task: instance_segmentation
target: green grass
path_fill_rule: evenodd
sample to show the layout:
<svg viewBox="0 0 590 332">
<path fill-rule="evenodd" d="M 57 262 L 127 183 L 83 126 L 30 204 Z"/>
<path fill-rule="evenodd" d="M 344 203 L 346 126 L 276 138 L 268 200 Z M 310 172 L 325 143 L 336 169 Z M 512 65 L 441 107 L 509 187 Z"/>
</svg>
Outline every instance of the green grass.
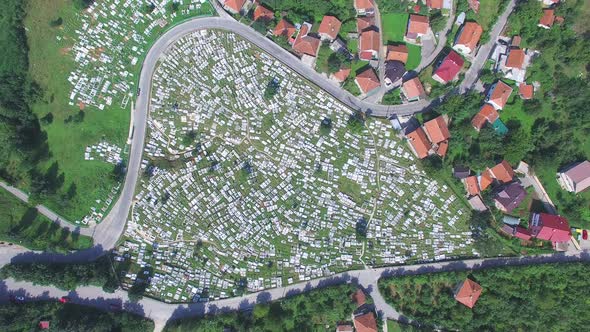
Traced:
<svg viewBox="0 0 590 332">
<path fill-rule="evenodd" d="M 418 67 L 421 61 L 421 47 L 416 45 L 411 44 L 407 44 L 408 50 L 408 59 L 406 64 L 406 68 L 408 71 L 414 69 Z"/>
<path fill-rule="evenodd" d="M 328 59 L 333 52 L 332 51 L 327 44 L 322 44 L 319 49 L 317 58 L 316 63 L 316 70 L 319 72 L 324 73 L 329 73 Z"/>
<path fill-rule="evenodd" d="M 403 42 L 408 19 L 408 13 L 389 13 L 383 15 L 381 20 L 382 26 L 381 25 L 383 35 L 384 43 L 395 42 Z"/>
<path fill-rule="evenodd" d="M 12 195 L 3 189 L 0 189 L 0 209 L 2 212 L 0 215 L 0 240 L 14 243 L 31 249 L 40 250 L 51 250 L 60 252 L 64 252 L 70 250 L 85 249 L 92 247 L 92 238 L 80 235 L 74 235 L 70 232 L 61 228 L 45 217 L 39 214 L 36 209 L 22 202 Z"/>
</svg>

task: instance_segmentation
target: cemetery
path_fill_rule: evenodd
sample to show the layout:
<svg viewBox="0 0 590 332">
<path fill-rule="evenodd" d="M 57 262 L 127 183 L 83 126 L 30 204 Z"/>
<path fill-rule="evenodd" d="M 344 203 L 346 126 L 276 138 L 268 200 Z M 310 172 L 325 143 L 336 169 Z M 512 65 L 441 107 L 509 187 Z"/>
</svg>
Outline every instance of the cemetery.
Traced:
<svg viewBox="0 0 590 332">
<path fill-rule="evenodd" d="M 153 78 L 150 112 L 141 176 L 123 240 L 115 254 L 118 267 L 125 266 L 122 282 L 129 287 L 139 282 L 148 284 L 145 294 L 171 302 L 207 301 L 290 284 L 362 267 L 439 260 L 476 255 L 468 222 L 470 212 L 461 200 L 443 183 L 426 175 L 388 120 L 372 118 L 359 120 L 352 111 L 290 70 L 279 61 L 232 33 L 202 29 L 185 36 L 171 45 L 159 63 Z"/>
</svg>

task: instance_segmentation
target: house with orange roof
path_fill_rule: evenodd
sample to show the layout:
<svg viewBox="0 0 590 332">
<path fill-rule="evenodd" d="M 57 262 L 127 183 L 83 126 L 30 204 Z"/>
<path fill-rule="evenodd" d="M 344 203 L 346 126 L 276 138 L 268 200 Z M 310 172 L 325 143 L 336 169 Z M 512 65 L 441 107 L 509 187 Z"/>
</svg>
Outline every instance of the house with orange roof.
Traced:
<svg viewBox="0 0 590 332">
<path fill-rule="evenodd" d="M 409 101 L 415 101 L 425 97 L 426 95 L 424 88 L 418 77 L 415 77 L 403 83 L 401 87 L 400 91 L 405 98 Z"/>
<path fill-rule="evenodd" d="M 504 75 L 508 79 L 513 80 L 519 83 L 524 82 L 527 68 L 530 62 L 531 56 L 527 50 L 521 49 L 517 47 L 512 47 L 508 50 L 508 54 L 504 54 L 500 55 L 498 61 L 499 65 L 498 68 Z"/>
<path fill-rule="evenodd" d="M 399 61 L 403 63 L 407 63 L 408 57 L 408 48 L 405 44 L 401 44 L 399 45 L 389 45 L 387 46 L 387 50 L 386 61 Z"/>
<path fill-rule="evenodd" d="M 269 21 L 273 19 L 274 17 L 274 12 L 271 10 L 259 4 L 257 4 L 255 10 L 254 8 L 253 16 L 253 20 L 255 21 L 262 20 Z"/>
<path fill-rule="evenodd" d="M 529 100 L 527 99 L 532 99 L 534 95 L 534 87 L 531 83 L 531 85 L 529 85 L 523 82 L 519 84 L 519 95 L 522 99 Z"/>
<path fill-rule="evenodd" d="M 274 36 L 281 36 L 285 37 L 289 39 L 294 35 L 297 30 L 296 30 L 295 26 L 283 18 L 278 23 L 275 28 L 273 32 Z"/>
<path fill-rule="evenodd" d="M 481 37 L 483 33 L 483 29 L 478 23 L 474 22 L 466 22 L 461 29 L 457 35 L 453 48 L 457 51 L 465 55 L 468 55 L 475 51 Z"/>
<path fill-rule="evenodd" d="M 418 15 L 414 14 L 410 14 L 407 25 L 406 33 L 403 39 L 407 42 L 415 44 L 421 44 L 420 40 L 424 35 L 428 34 L 430 29 L 429 20 L 427 16 Z"/>
<path fill-rule="evenodd" d="M 434 144 L 438 144 L 449 139 L 450 135 L 445 118 L 442 115 L 424 123 L 425 132 L 429 140 Z"/>
<path fill-rule="evenodd" d="M 474 307 L 483 290 L 481 286 L 475 282 L 470 279 L 466 279 L 466 280 L 460 283 L 456 288 L 454 293 L 454 297 L 457 301 L 471 309 Z"/>
<path fill-rule="evenodd" d="M 302 56 L 307 55 L 315 58 L 318 52 L 320 44 L 320 39 L 307 34 L 311 32 L 312 26 L 310 23 L 304 22 L 293 44 L 292 48 L 298 55 Z"/>
<path fill-rule="evenodd" d="M 243 7 L 246 2 L 246 0 L 224 0 L 223 3 L 223 9 L 233 14 L 239 14 Z"/>
<path fill-rule="evenodd" d="M 499 181 L 501 183 L 508 183 L 512 181 L 515 175 L 514 170 L 513 170 L 511 165 L 505 160 L 504 160 L 489 170 L 492 177 Z"/>
<path fill-rule="evenodd" d="M 540 20 L 538 24 L 538 26 L 546 29 L 550 29 L 553 25 L 555 20 L 554 9 L 543 9 L 543 15 Z"/>
<path fill-rule="evenodd" d="M 449 10 L 452 8 L 452 0 L 426 0 L 426 6 L 430 9 L 436 9 L 440 10 L 444 9 Z"/>
<path fill-rule="evenodd" d="M 360 35 L 359 42 L 359 58 L 362 60 L 370 61 L 378 58 L 380 45 L 381 45 L 379 32 L 372 29 L 364 30 Z"/>
<path fill-rule="evenodd" d="M 354 0 L 353 5 L 357 13 L 357 15 L 364 16 L 370 16 L 374 15 L 375 11 L 375 5 L 373 0 Z"/>
<path fill-rule="evenodd" d="M 495 108 L 491 105 L 486 103 L 482 107 L 478 113 L 474 116 L 471 122 L 473 127 L 478 131 L 480 131 L 486 123 L 492 124 L 499 119 L 499 114 Z"/>
<path fill-rule="evenodd" d="M 512 88 L 502 81 L 498 81 L 491 87 L 487 95 L 487 102 L 493 106 L 497 110 L 501 110 L 506 104 L 513 90 Z"/>
<path fill-rule="evenodd" d="M 324 16 L 321 23 L 319 27 L 318 33 L 322 41 L 326 40 L 333 41 L 337 36 L 340 30 L 342 24 L 340 20 L 333 16 Z"/>
<path fill-rule="evenodd" d="M 356 75 L 355 80 L 356 83 L 363 95 L 369 94 L 375 90 L 380 87 L 380 83 L 379 79 L 372 68 L 368 68 L 360 73 Z"/>
<path fill-rule="evenodd" d="M 479 187 L 478 180 L 476 176 L 470 176 L 464 179 L 463 178 L 463 182 L 467 191 L 469 196 L 471 196 L 478 195 L 480 192 Z"/>
<path fill-rule="evenodd" d="M 426 135 L 425 131 L 420 127 L 406 135 L 408 141 L 411 149 L 416 156 L 421 159 L 426 158 L 429 154 L 432 146 Z"/>
<path fill-rule="evenodd" d="M 375 24 L 375 18 L 372 16 L 365 16 L 361 17 L 357 17 L 356 21 L 357 27 L 357 31 L 359 35 L 364 31 L 368 29 L 376 29 Z"/>
<path fill-rule="evenodd" d="M 377 332 L 377 323 L 373 312 L 366 312 L 368 313 L 360 314 L 355 316 L 353 321 L 356 332 Z"/>
<path fill-rule="evenodd" d="M 347 79 L 350 74 L 351 70 L 350 68 L 346 69 L 345 68 L 341 68 L 340 70 L 336 72 L 331 75 L 331 79 L 339 83 L 341 83 L 345 81 Z"/>
</svg>

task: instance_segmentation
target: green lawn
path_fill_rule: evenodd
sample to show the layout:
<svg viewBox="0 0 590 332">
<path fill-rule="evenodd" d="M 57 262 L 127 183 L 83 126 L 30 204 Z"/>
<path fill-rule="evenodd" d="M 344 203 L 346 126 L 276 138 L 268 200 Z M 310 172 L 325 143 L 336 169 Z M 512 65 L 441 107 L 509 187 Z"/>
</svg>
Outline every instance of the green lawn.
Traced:
<svg viewBox="0 0 590 332">
<path fill-rule="evenodd" d="M 382 15 L 381 19 L 382 27 L 381 25 L 383 35 L 384 43 L 385 44 L 392 42 L 403 42 L 408 19 L 408 13 L 389 13 Z"/>
<path fill-rule="evenodd" d="M 411 44 L 407 44 L 408 48 L 408 60 L 406 64 L 406 69 L 408 70 L 412 70 L 418 67 L 421 61 L 421 47 L 416 45 Z"/>
<path fill-rule="evenodd" d="M 0 240 L 14 243 L 31 249 L 40 250 L 49 250 L 63 252 L 70 250 L 85 249 L 92 246 L 92 240 L 90 237 L 72 234 L 68 231 L 61 228 L 45 217 L 39 214 L 36 209 L 22 202 L 3 189 L 0 189 L 0 225 Z"/>
</svg>

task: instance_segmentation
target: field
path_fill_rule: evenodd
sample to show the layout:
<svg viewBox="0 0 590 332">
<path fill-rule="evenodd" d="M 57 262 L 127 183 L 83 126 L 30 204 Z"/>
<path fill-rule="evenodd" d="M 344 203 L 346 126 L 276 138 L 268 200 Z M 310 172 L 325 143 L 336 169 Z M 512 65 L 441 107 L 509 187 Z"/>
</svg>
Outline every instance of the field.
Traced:
<svg viewBox="0 0 590 332">
<path fill-rule="evenodd" d="M 117 180 L 112 176 L 114 165 L 100 160 L 85 160 L 85 152 L 88 147 L 104 142 L 123 149 L 121 159 L 125 160 L 127 138 L 129 129 L 130 111 L 132 104 L 128 102 L 129 96 L 133 96 L 134 75 L 138 73 L 143 55 L 149 45 L 160 33 L 173 24 L 191 16 L 197 16 L 213 12 L 207 2 L 198 12 L 194 10 L 182 15 L 175 14 L 163 28 L 157 27 L 140 43 L 135 41 L 127 42 L 115 27 L 93 40 L 82 27 L 88 20 L 88 14 L 77 10 L 69 0 L 30 1 L 25 22 L 29 47 L 30 73 L 34 80 L 40 84 L 44 91 L 43 99 L 32 107 L 40 119 L 49 114 L 53 116 L 52 121 L 42 123 L 47 135 L 52 157 L 38 168 L 47 169 L 56 162 L 64 177 L 63 186 L 57 194 L 45 197 L 43 203 L 70 220 L 79 222 L 91 214 L 92 209 L 106 211 L 110 202 L 116 195 Z M 96 62 L 96 58 L 82 65 L 74 60 L 81 39 L 87 40 L 90 48 L 95 47 L 92 56 L 99 57 L 105 55 L 112 57 L 110 62 Z M 83 85 L 103 87 L 98 96 L 82 95 L 85 91 L 75 84 L 78 77 L 87 77 L 90 81 Z M 148 24 L 140 21 L 136 24 L 129 22 L 125 32 L 139 31 L 148 30 Z M 95 23 L 109 24 L 111 20 L 116 20 L 121 24 L 127 24 L 109 13 L 104 17 L 97 17 L 101 21 L 91 23 L 92 28 L 97 28 Z M 121 8 L 115 15 L 142 10 L 141 2 L 132 2 L 129 8 Z M 110 71 L 123 73 L 125 77 L 109 76 L 103 86 L 101 74 Z M 107 38 L 113 38 L 112 48 L 107 49 L 99 47 L 97 43 Z M 97 2 L 94 13 L 109 5 L 109 1 Z M 69 190 L 75 196 L 66 202 L 63 198 Z M 165 17 L 171 15 L 162 9 L 159 15 Z M 129 64 L 136 53 L 135 64 Z M 101 220 L 99 216 L 89 222 Z M 182 6 L 183 14 L 186 7 Z M 72 100 L 73 93 L 77 96 Z M 85 220 L 82 226 L 89 221 Z"/>
<path fill-rule="evenodd" d="M 381 16 L 382 26 L 383 40 L 384 44 L 395 42 L 403 42 L 409 15 L 406 13 L 388 13 Z"/>
<path fill-rule="evenodd" d="M 37 213 L 37 210 L 27 205 L 16 198 L 11 194 L 0 188 L 0 209 L 2 212 L 0 215 L 0 241 L 6 241 L 32 249 L 37 250 L 48 250 L 52 251 L 65 252 L 69 250 L 85 249 L 92 247 L 92 240 L 90 237 L 74 234 L 52 223 L 52 221 Z"/>
</svg>

